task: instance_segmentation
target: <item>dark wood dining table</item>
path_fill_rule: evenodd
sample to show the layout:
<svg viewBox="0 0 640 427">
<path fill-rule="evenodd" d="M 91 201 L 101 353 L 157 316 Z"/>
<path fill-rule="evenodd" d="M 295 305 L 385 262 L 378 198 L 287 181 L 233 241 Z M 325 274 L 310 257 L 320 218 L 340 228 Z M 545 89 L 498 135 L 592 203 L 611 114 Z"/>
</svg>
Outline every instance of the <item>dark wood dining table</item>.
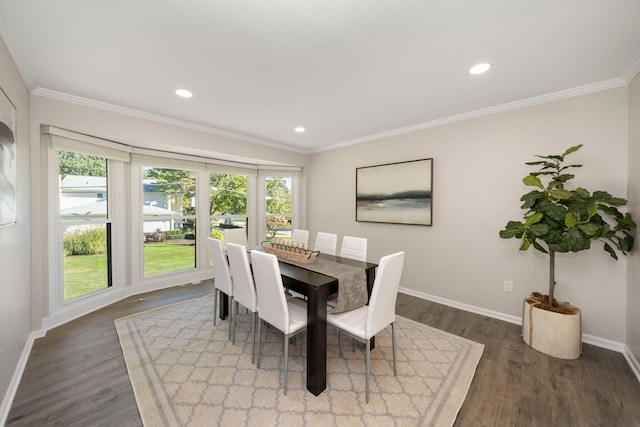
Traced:
<svg viewBox="0 0 640 427">
<path fill-rule="evenodd" d="M 281 261 L 279 263 L 284 286 L 307 297 L 307 389 L 316 396 L 326 389 L 327 343 L 327 300 L 329 295 L 338 291 L 339 284 L 338 279 Z M 321 254 L 318 257 L 334 262 L 363 268 L 366 273 L 368 294 L 371 294 L 377 264 L 353 260 L 336 256 Z"/>
<path fill-rule="evenodd" d="M 338 291 L 339 284 L 336 278 L 309 270 L 297 265 L 290 264 L 281 260 L 279 264 L 284 287 L 306 296 L 307 300 L 307 314 L 308 318 L 307 333 L 307 389 L 316 396 L 323 392 L 326 388 L 327 346 L 327 300 L 329 295 Z M 377 264 L 324 254 L 320 254 L 319 257 L 326 260 L 362 268 L 366 271 L 367 290 L 370 297 L 374 281 Z M 220 314 L 223 319 L 228 310 L 226 304 L 226 298 L 221 298 Z"/>
</svg>

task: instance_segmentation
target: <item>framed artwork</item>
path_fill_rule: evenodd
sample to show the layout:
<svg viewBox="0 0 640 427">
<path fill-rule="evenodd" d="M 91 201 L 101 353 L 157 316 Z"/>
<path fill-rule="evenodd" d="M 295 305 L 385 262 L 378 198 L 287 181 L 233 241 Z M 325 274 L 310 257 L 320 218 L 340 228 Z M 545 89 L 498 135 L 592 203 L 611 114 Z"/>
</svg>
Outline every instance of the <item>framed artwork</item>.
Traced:
<svg viewBox="0 0 640 427">
<path fill-rule="evenodd" d="M 16 109 L 2 89 L 0 89 L 0 226 L 16 223 L 16 130 L 17 122 Z"/>
<path fill-rule="evenodd" d="M 432 192 L 433 158 L 356 168 L 356 221 L 363 222 L 373 222 L 432 226 Z"/>
</svg>

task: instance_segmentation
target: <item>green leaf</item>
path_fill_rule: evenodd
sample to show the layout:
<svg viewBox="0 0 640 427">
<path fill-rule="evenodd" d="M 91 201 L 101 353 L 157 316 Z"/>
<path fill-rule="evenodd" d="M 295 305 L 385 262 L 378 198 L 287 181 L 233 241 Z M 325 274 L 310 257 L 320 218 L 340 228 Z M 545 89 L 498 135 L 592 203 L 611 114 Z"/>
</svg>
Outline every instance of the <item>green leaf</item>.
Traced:
<svg viewBox="0 0 640 427">
<path fill-rule="evenodd" d="M 559 242 L 563 251 L 578 252 L 590 248 L 590 239 L 584 237 L 579 231 L 575 230 L 570 232 L 563 234 Z"/>
<path fill-rule="evenodd" d="M 565 217 L 564 222 L 566 226 L 570 228 L 575 227 L 575 226 L 577 223 L 577 221 L 575 217 L 572 213 L 569 212 Z"/>
<path fill-rule="evenodd" d="M 583 233 L 590 237 L 596 237 L 601 228 L 598 225 L 590 223 L 585 223 L 587 224 L 578 224 L 577 228 Z"/>
<path fill-rule="evenodd" d="M 619 221 L 623 218 L 623 214 L 619 212 L 617 208 L 605 205 L 598 205 L 598 209 L 614 218 Z"/>
<path fill-rule="evenodd" d="M 607 193 L 609 192 L 601 191 L 594 191 L 593 194 L 594 199 L 598 200 L 599 201 L 604 201 L 612 198 L 611 194 Z"/>
<path fill-rule="evenodd" d="M 627 204 L 627 200 L 623 198 L 617 198 L 613 197 L 607 200 L 606 199 L 606 203 L 613 206 L 623 206 Z"/>
<path fill-rule="evenodd" d="M 630 251 L 633 246 L 633 244 L 634 240 L 632 236 L 626 233 L 625 232 L 625 237 L 619 240 L 620 249 L 625 253 Z"/>
<path fill-rule="evenodd" d="M 523 236 L 519 250 L 521 250 L 523 251 L 528 249 L 530 245 L 530 241 L 525 237 L 527 236 Z"/>
<path fill-rule="evenodd" d="M 532 234 L 537 237 L 541 237 L 546 235 L 549 231 L 549 227 L 547 224 L 539 223 L 538 224 L 534 224 L 530 227 L 529 228 L 529 233 Z"/>
<path fill-rule="evenodd" d="M 634 228 L 636 228 L 636 224 L 631 217 L 629 213 L 625 213 L 625 214 L 622 218 L 618 220 L 618 225 L 614 228 L 618 231 L 625 230 L 630 230 Z"/>
<path fill-rule="evenodd" d="M 604 246 L 604 250 L 610 254 L 615 260 L 618 260 L 618 256 L 617 255 L 611 246 L 607 243 L 605 243 Z"/>
<path fill-rule="evenodd" d="M 562 206 L 553 204 L 550 204 L 545 207 L 545 214 L 550 218 L 557 222 L 564 222 L 565 217 L 567 213 L 566 209 Z"/>
<path fill-rule="evenodd" d="M 536 204 L 538 200 L 544 199 L 546 193 L 535 190 L 534 190 L 522 196 L 520 200 L 524 202 L 522 206 L 520 207 L 523 209 L 528 209 L 535 205 Z"/>
<path fill-rule="evenodd" d="M 561 174 L 563 175 L 559 175 L 553 179 L 556 181 L 561 182 L 566 182 L 574 178 L 576 176 L 572 174 Z"/>
<path fill-rule="evenodd" d="M 546 253 L 548 253 L 548 251 L 536 241 L 534 241 L 533 244 L 534 248 L 541 252 Z"/>
<path fill-rule="evenodd" d="M 533 224 L 538 223 L 544 216 L 541 212 L 537 212 L 525 217 L 525 222 L 524 227 L 526 228 L 532 225 Z"/>
<path fill-rule="evenodd" d="M 538 177 L 532 175 L 528 175 L 523 179 L 523 183 L 528 186 L 535 186 L 544 189 L 544 187 L 541 181 Z"/>
<path fill-rule="evenodd" d="M 590 198 L 591 196 L 588 190 L 585 189 L 581 187 L 580 187 L 576 189 L 575 192 L 579 197 L 586 199 Z"/>
<path fill-rule="evenodd" d="M 572 198 L 573 197 L 573 193 L 572 192 L 568 190 L 557 189 L 555 190 L 550 190 L 549 193 L 552 198 L 559 200 L 568 200 Z"/>
<path fill-rule="evenodd" d="M 573 146 L 566 150 L 562 156 L 563 157 L 565 157 L 570 154 L 579 150 L 583 145 L 584 144 L 578 144 L 580 145 Z"/>
</svg>

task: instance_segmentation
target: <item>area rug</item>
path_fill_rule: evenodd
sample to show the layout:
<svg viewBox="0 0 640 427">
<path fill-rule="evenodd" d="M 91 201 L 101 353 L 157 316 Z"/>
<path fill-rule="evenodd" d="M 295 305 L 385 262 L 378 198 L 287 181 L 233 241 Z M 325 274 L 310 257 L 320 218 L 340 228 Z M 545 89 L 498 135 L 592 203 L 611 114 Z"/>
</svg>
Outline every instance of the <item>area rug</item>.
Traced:
<svg viewBox="0 0 640 427">
<path fill-rule="evenodd" d="M 360 344 L 352 351 L 352 341 L 343 336 L 343 357 L 339 356 L 336 331 L 329 327 L 327 357 L 327 389 L 317 397 L 306 390 L 306 335 L 301 333 L 290 347 L 288 392 L 285 397 L 282 386 L 283 336 L 273 328 L 263 328 L 263 354 L 260 370 L 251 361 L 251 336 L 250 315 L 241 313 L 238 318 L 235 346 L 228 339 L 228 321 L 219 321 L 213 326 L 213 296 L 208 296 L 118 319 L 115 323 L 140 414 L 145 426 L 417 426 L 452 426 L 465 398 L 484 348 L 481 344 L 397 316 L 397 376 L 393 375 L 390 327 L 376 336 L 376 347 L 371 353 L 370 402 L 365 404 L 364 348 Z"/>
</svg>

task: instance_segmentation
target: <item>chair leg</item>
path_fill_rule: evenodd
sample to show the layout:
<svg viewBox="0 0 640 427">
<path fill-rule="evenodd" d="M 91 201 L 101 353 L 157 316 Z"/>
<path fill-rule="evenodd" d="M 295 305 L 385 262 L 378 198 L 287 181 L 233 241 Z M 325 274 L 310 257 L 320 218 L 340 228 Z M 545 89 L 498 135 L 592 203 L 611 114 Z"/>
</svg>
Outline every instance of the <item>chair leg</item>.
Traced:
<svg viewBox="0 0 640 427">
<path fill-rule="evenodd" d="M 256 335 L 256 330 L 255 332 L 256 326 L 257 312 L 253 312 L 252 325 L 252 353 L 252 364 L 256 363 L 255 362 L 255 355 Z"/>
<path fill-rule="evenodd" d="M 369 403 L 369 385 L 370 363 L 370 341 L 368 338 L 365 343 L 366 349 L 365 362 L 366 368 L 365 366 L 366 374 L 366 403 Z"/>
<path fill-rule="evenodd" d="M 397 376 L 396 361 L 396 339 L 395 322 L 391 322 L 392 332 L 392 348 L 393 360 L 394 376 Z"/>
<path fill-rule="evenodd" d="M 235 340 L 237 323 L 237 319 L 239 308 L 238 302 L 235 302 L 235 304 L 233 304 L 232 309 L 233 312 L 231 317 L 233 321 L 232 342 L 235 346 Z"/>
<path fill-rule="evenodd" d="M 261 352 L 261 340 L 262 342 L 261 335 L 262 319 L 259 318 L 258 321 L 258 351 L 256 363 L 257 364 L 257 368 L 260 368 Z"/>
<path fill-rule="evenodd" d="M 213 325 L 216 326 L 216 314 L 218 302 L 218 292 L 220 292 L 216 289 L 214 289 L 214 299 L 213 318 Z"/>
<path fill-rule="evenodd" d="M 230 340 L 231 338 L 232 330 L 233 316 L 233 312 L 234 300 L 232 295 L 229 299 L 230 314 L 229 323 L 228 339 Z"/>
<path fill-rule="evenodd" d="M 287 389 L 288 369 L 288 361 L 289 339 L 289 335 L 285 333 L 284 338 L 284 394 L 286 397 L 287 393 Z"/>
</svg>

